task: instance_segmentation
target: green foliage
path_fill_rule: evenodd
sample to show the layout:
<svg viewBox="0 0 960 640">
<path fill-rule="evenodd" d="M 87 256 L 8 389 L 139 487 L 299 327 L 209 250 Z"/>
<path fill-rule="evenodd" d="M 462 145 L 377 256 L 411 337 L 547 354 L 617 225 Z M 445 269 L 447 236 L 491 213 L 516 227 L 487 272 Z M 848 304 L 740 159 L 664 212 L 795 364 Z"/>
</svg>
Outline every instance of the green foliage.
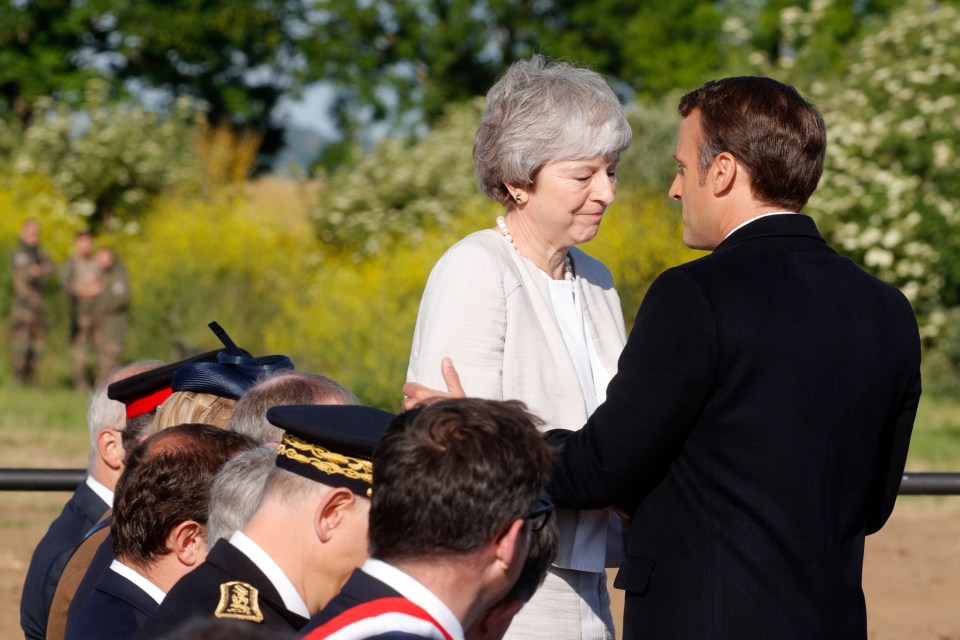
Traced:
<svg viewBox="0 0 960 640">
<path fill-rule="evenodd" d="M 0 119 L 27 123 L 33 114 L 35 100 L 55 95 L 65 99 L 79 92 L 85 80 L 96 73 L 92 71 L 79 71 L 72 54 L 80 47 L 84 31 L 93 25 L 88 20 L 92 17 L 87 3 L 72 3 L 66 0 L 38 0 L 19 2 L 7 0 L 0 14 Z"/>
<path fill-rule="evenodd" d="M 484 202 L 475 185 L 471 153 L 473 133 L 482 112 L 481 102 L 474 101 L 451 106 L 442 121 L 421 139 L 409 145 L 397 139 L 387 138 L 370 154 L 358 154 L 353 163 L 319 178 L 319 204 L 309 212 L 318 236 L 327 251 L 360 257 L 375 254 L 397 239 L 422 239 L 425 233 L 448 224 L 464 200 Z"/>
<path fill-rule="evenodd" d="M 218 320 L 242 347 L 264 354 L 265 337 L 287 298 L 296 298 L 309 273 L 309 262 L 313 244 L 308 236 L 273 221 L 263 222 L 252 217 L 237 196 L 222 195 L 208 200 L 166 198 L 155 206 L 145 218 L 142 233 L 130 239 L 119 233 L 101 238 L 104 243 L 113 244 L 129 270 L 133 298 L 129 354 L 139 358 L 175 358 L 187 351 L 204 350 L 220 346 L 207 327 L 208 322 Z"/>
<path fill-rule="evenodd" d="M 893 13 L 889 22 L 860 40 L 848 53 L 850 62 L 846 76 L 810 83 L 809 93 L 823 110 L 830 140 L 824 178 L 809 207 L 833 242 L 877 275 L 901 288 L 915 306 L 926 336 L 933 339 L 947 322 L 947 310 L 960 305 L 960 239 L 954 231 L 960 219 L 960 111 L 957 107 L 960 96 L 960 13 L 956 6 L 922 0 L 912 0 Z"/>
<path fill-rule="evenodd" d="M 152 89 L 152 99 L 186 97 L 202 101 L 213 124 L 225 123 L 266 133 L 267 151 L 275 151 L 282 138 L 270 116 L 282 94 L 295 93 L 302 79 L 316 76 L 300 45 L 318 36 L 311 25 L 312 3 L 306 0 L 263 0 L 256 2 L 198 2 L 194 0 L 88 0 L 80 3 L 63 0 L 30 0 L 6 3 L 0 15 L 0 118 L 15 118 L 26 125 L 39 108 L 36 102 L 49 96 L 76 106 L 85 81 L 93 76 L 109 80 L 117 91 Z"/>
<path fill-rule="evenodd" d="M 394 130 L 409 133 L 424 124 L 431 125 L 444 113 L 447 105 L 484 94 L 509 63 L 536 53 L 583 62 L 612 78 L 617 89 L 625 95 L 656 96 L 669 89 L 699 84 L 703 77 L 718 72 L 733 49 L 720 30 L 725 8 L 712 0 L 679 0 L 668 4 L 630 0 L 542 0 L 535 2 L 527 0 L 375 0 L 361 4 L 323 0 L 317 3 L 323 17 L 318 25 L 326 37 L 315 39 L 307 56 L 327 68 L 326 78 L 338 88 L 339 98 L 335 108 L 339 127 L 348 135 L 365 133 L 359 129 L 367 118 L 391 124 Z"/>
<path fill-rule="evenodd" d="M 104 227 L 115 229 L 126 226 L 128 231 L 136 231 L 139 216 L 152 197 L 171 188 L 187 189 L 195 185 L 198 172 L 191 129 L 195 114 L 188 101 L 180 101 L 169 118 L 136 105 L 111 102 L 108 84 L 102 81 L 91 81 L 86 87 L 84 112 L 75 111 L 63 103 L 41 98 L 36 103 L 39 112 L 33 125 L 23 132 L 13 148 L 8 164 L 8 172 L 23 176 L 44 175 L 70 203 L 68 216 L 95 230 Z"/>
</svg>

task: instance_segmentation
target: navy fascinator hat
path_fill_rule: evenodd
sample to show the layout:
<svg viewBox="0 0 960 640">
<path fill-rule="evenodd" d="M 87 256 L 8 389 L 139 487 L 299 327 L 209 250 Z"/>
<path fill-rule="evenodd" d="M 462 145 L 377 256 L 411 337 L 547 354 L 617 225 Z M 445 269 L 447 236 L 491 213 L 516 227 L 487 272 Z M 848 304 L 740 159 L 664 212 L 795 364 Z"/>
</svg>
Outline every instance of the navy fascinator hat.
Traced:
<svg viewBox="0 0 960 640">
<path fill-rule="evenodd" d="M 172 384 L 173 391 L 191 391 L 238 399 L 258 381 L 269 377 L 279 371 L 296 369 L 292 361 L 287 355 L 271 355 L 255 357 L 245 350 L 239 348 L 220 325 L 216 322 L 211 322 L 209 326 L 225 345 L 226 349 L 217 353 L 217 362 L 199 362 L 188 364 L 177 370 L 173 377 Z"/>
</svg>

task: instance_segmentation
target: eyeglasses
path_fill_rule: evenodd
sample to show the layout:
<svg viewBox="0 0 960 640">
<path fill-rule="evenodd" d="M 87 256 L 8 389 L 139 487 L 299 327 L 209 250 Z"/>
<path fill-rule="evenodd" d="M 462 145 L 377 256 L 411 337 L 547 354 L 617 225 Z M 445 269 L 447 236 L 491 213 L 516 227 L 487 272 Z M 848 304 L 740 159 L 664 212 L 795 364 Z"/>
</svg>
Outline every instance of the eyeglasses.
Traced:
<svg viewBox="0 0 960 640">
<path fill-rule="evenodd" d="M 543 498 L 538 498 L 536 505 L 523 519 L 529 521 L 531 530 L 537 532 L 543 529 L 549 521 L 550 516 L 553 511 L 554 507 L 553 503 Z"/>
</svg>

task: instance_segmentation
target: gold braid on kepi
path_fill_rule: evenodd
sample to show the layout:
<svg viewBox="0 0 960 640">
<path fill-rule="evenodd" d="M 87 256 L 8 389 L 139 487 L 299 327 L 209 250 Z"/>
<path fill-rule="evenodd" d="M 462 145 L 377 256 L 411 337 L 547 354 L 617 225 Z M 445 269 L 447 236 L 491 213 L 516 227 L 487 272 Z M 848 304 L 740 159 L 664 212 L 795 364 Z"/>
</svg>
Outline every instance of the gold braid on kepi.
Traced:
<svg viewBox="0 0 960 640">
<path fill-rule="evenodd" d="M 277 452 L 276 466 L 332 487 L 345 487 L 360 495 L 370 497 L 373 478 L 371 458 L 374 447 L 395 416 L 391 413 L 370 407 L 350 405 L 299 405 L 271 408 L 267 414 L 268 421 L 286 431 Z"/>
</svg>

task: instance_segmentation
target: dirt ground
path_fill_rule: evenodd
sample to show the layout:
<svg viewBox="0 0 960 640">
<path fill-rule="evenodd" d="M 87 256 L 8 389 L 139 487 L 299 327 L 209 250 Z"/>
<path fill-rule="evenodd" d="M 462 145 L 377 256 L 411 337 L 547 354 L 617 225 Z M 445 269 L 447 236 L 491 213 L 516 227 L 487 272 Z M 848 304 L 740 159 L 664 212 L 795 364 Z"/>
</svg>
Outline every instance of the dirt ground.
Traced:
<svg viewBox="0 0 960 640">
<path fill-rule="evenodd" d="M 864 588 L 868 608 L 870 640 L 960 640 L 960 497 L 938 499 L 928 498 L 902 498 L 891 520 L 881 532 L 868 538 L 865 563 Z M 22 638 L 19 627 L 19 600 L 24 576 L 33 548 L 66 499 L 66 494 L 0 493 L 0 603 L 0 640 Z M 620 592 L 614 590 L 614 616 L 619 620 Z"/>
</svg>

